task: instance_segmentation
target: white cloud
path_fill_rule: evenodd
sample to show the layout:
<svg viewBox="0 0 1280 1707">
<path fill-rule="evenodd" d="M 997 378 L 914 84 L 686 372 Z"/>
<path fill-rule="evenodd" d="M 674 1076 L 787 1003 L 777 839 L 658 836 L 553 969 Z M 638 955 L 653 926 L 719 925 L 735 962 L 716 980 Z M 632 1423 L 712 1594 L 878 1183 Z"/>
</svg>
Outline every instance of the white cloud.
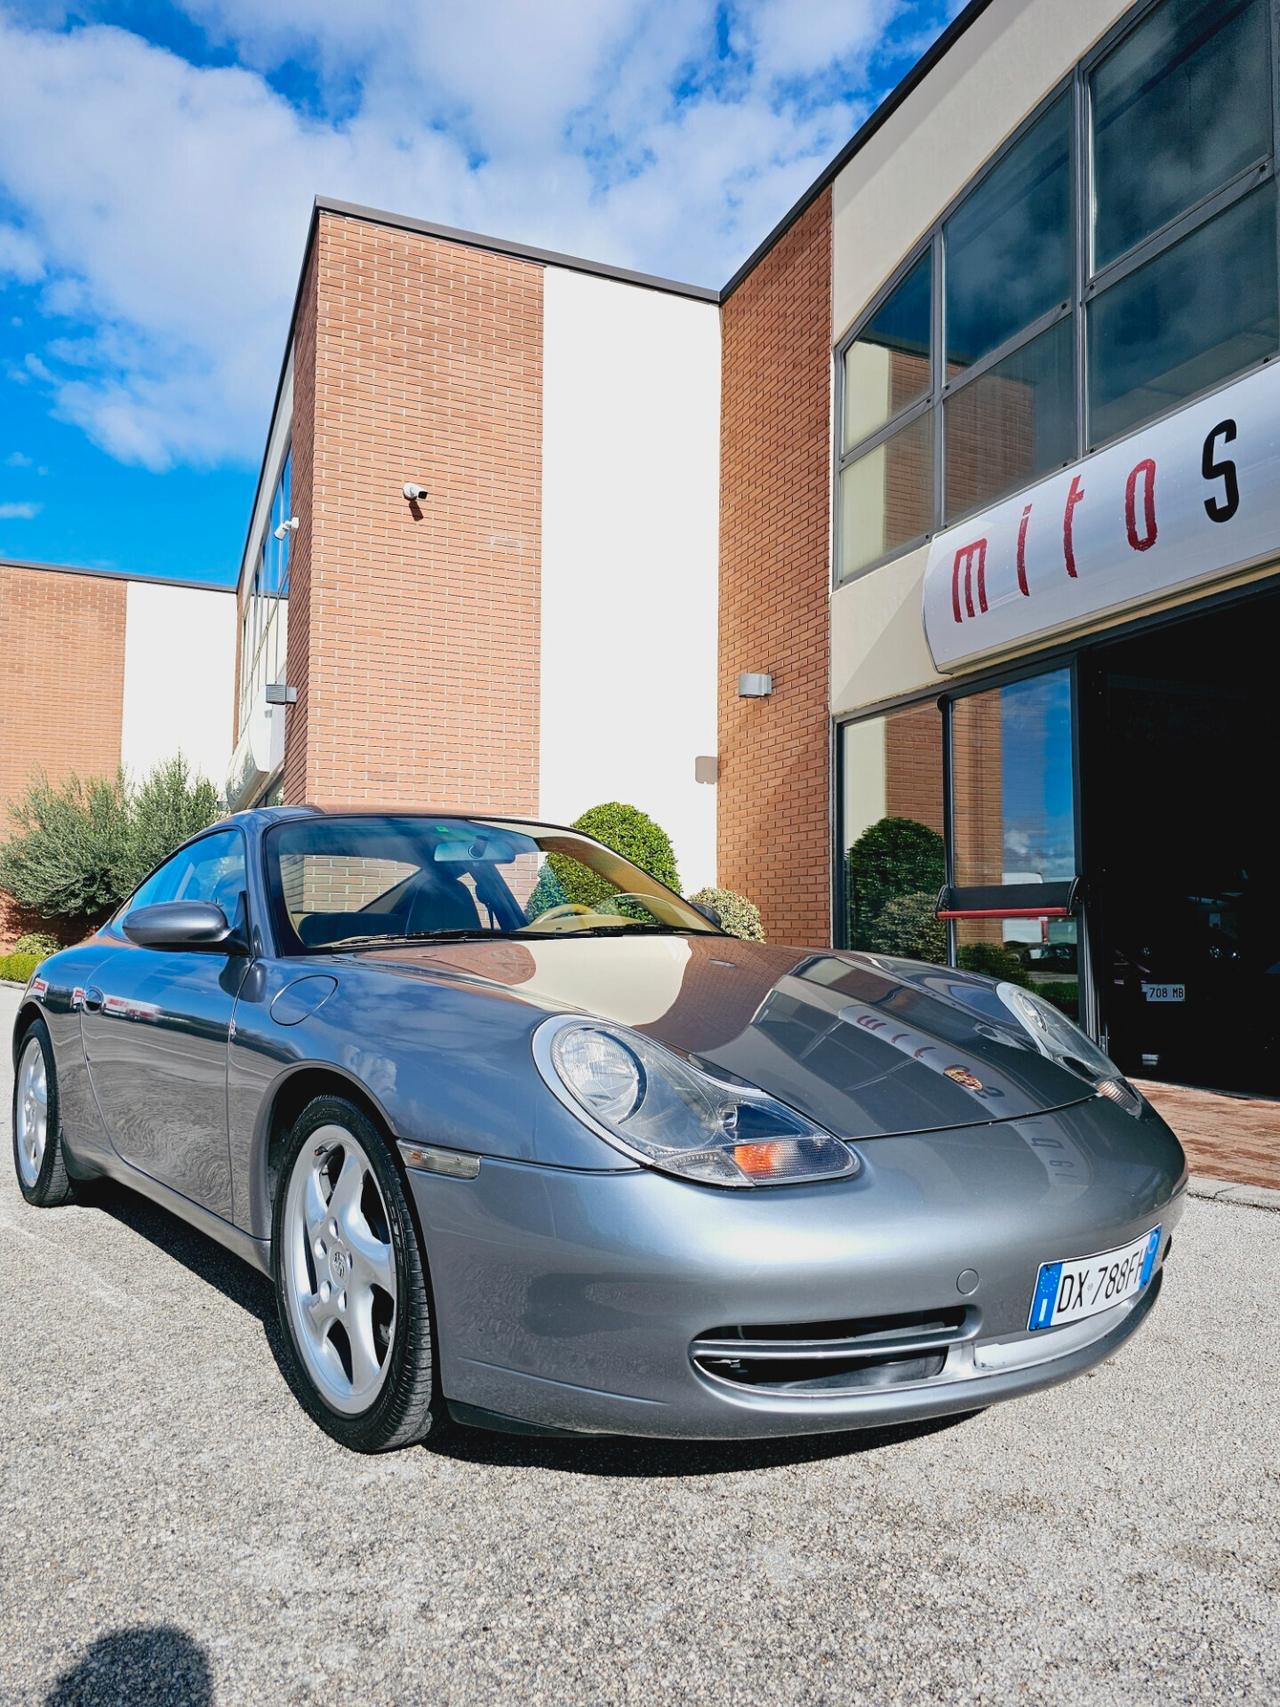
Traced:
<svg viewBox="0 0 1280 1707">
<path fill-rule="evenodd" d="M 32 520 L 39 514 L 42 507 L 40 504 L 28 502 L 8 502 L 0 504 L 0 520 Z"/>
<path fill-rule="evenodd" d="M 233 47 L 238 66 L 199 68 L 123 29 L 88 24 L 63 32 L 16 23 L 11 0 L 0 0 L 0 190 L 19 223 L 0 225 L 0 266 L 40 286 L 44 312 L 84 322 L 87 335 L 50 339 L 8 377 L 45 387 L 53 409 L 119 458 L 152 467 L 256 458 L 275 381 L 313 195 L 319 192 L 701 282 L 720 284 L 849 134 L 867 106 L 859 81 L 888 21 L 913 0 L 737 0 L 728 13 L 729 57 L 720 55 L 716 0 L 495 0 L 482 9 L 429 0 L 272 0 L 179 0 L 214 39 Z M 319 98 L 304 112 L 272 86 L 302 64 L 315 77 Z"/>
<path fill-rule="evenodd" d="M 13 468 L 26 468 L 32 466 L 33 458 L 18 450 L 14 450 L 5 459 L 5 466 Z"/>
<path fill-rule="evenodd" d="M 0 225 L 0 278 L 10 277 L 21 283 L 34 283 L 41 279 L 44 269 L 41 251 L 29 234 L 13 225 L 5 223 Z"/>
</svg>

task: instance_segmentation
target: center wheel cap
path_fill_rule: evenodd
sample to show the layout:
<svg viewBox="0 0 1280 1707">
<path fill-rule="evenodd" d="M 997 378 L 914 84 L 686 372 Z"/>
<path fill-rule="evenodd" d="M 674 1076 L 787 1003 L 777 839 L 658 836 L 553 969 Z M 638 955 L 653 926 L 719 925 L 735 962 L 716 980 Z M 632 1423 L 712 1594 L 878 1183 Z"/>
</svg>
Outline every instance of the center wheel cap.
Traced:
<svg viewBox="0 0 1280 1707">
<path fill-rule="evenodd" d="M 347 1253 L 342 1250 L 336 1250 L 331 1253 L 329 1261 L 330 1272 L 333 1282 L 340 1286 L 344 1283 L 350 1271 L 351 1263 L 350 1258 Z"/>
</svg>

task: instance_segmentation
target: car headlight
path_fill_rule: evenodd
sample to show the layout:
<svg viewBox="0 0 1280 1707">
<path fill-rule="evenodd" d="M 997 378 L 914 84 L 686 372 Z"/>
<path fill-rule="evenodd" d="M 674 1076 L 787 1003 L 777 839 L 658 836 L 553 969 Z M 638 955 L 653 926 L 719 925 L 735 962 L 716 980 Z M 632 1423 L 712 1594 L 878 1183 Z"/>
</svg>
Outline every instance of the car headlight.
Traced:
<svg viewBox="0 0 1280 1707">
<path fill-rule="evenodd" d="M 544 1022 L 534 1038 L 534 1059 L 549 1089 L 605 1141 L 642 1164 L 698 1182 L 733 1187 L 754 1187 L 852 1176 L 860 1171 L 861 1159 L 845 1143 L 757 1087 L 717 1080 L 656 1042 L 626 1028 L 561 1016 Z"/>
<path fill-rule="evenodd" d="M 1117 1103 L 1133 1115 L 1141 1115 L 1143 1100 L 1105 1054 L 1072 1022 L 1050 1003 L 1019 986 L 1002 981 L 997 987 L 997 995 L 1041 1053 L 1089 1082 L 1097 1094 Z"/>
</svg>

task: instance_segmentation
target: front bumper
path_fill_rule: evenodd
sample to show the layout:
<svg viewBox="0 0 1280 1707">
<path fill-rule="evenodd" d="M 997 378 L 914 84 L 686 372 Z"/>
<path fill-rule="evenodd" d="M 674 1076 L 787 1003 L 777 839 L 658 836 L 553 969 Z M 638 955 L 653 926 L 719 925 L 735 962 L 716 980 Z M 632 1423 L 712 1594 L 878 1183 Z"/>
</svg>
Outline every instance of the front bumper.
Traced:
<svg viewBox="0 0 1280 1707">
<path fill-rule="evenodd" d="M 764 1437 L 872 1427 L 972 1410 L 1068 1379 L 1110 1355 L 1139 1326 L 1158 1296 L 1171 1231 L 1181 1213 L 1185 1168 L 1176 1140 L 1152 1113 L 1137 1121 L 1112 1105 L 1096 1101 L 1053 1114 L 929 1135 L 876 1139 L 859 1146 L 866 1165 L 856 1180 L 739 1192 L 696 1186 L 644 1169 L 586 1172 L 485 1159 L 473 1180 L 409 1171 L 433 1280 L 443 1392 L 458 1409 L 554 1430 L 699 1439 Z M 741 1384 L 721 1367 L 695 1361 L 695 1343 L 748 1323 L 752 1333 L 803 1334 L 806 1326 L 905 1318 L 958 1323 L 941 1355 L 917 1364 L 903 1357 L 884 1385 L 842 1387 L 839 1381 L 797 1392 Z M 1156 1269 L 1144 1293 L 1098 1316 L 1055 1330 L 1028 1334 L 1027 1317 L 1039 1264 L 1125 1245 L 1158 1224 L 1163 1231 Z"/>
</svg>

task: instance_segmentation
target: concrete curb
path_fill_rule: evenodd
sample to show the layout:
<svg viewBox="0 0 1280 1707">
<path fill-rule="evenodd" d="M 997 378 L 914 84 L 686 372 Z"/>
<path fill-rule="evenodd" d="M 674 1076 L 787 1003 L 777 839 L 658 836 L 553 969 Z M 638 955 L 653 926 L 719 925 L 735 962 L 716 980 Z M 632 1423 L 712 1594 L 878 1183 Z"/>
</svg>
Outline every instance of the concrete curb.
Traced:
<svg viewBox="0 0 1280 1707">
<path fill-rule="evenodd" d="M 1188 1195 L 1208 1201 L 1280 1212 L 1280 1190 L 1235 1182 L 1206 1175 L 1193 1175 L 1188 1185 Z"/>
</svg>

